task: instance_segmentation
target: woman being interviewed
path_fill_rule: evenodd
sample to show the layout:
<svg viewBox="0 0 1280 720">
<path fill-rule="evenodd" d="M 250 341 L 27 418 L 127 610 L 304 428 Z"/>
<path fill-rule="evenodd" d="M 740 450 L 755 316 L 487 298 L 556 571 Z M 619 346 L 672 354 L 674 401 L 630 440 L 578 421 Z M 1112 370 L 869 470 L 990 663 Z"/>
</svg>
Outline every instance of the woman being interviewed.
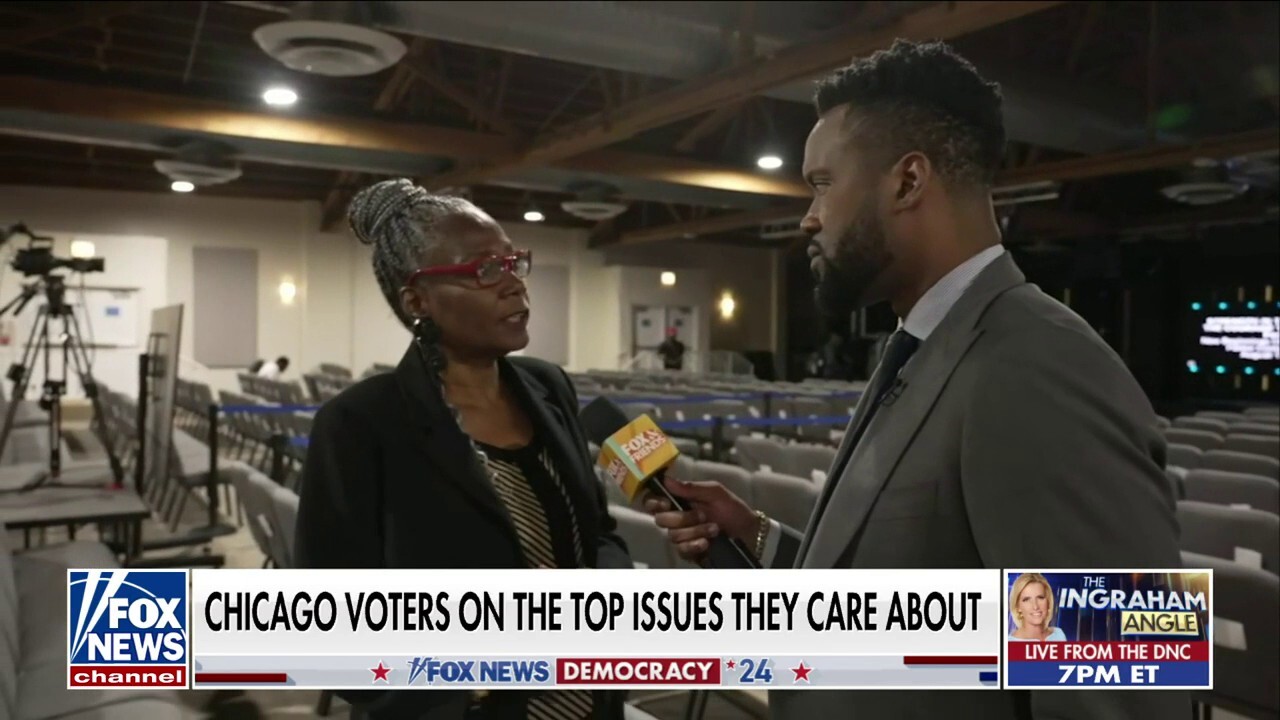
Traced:
<svg viewBox="0 0 1280 720">
<path fill-rule="evenodd" d="M 373 270 L 385 298 L 414 337 L 395 372 L 366 378 L 325 404 L 316 415 L 304 470 L 297 533 L 298 566 L 314 568 L 628 568 L 633 566 L 607 509 L 577 417 L 577 397 L 563 370 L 538 359 L 505 357 L 528 344 L 529 301 L 523 280 L 532 268 L 529 252 L 515 250 L 498 223 L 465 199 L 432 195 L 404 179 L 379 183 L 360 192 L 349 207 L 349 221 L 359 240 L 373 246 Z M 621 718 L 621 693 L 570 691 L 536 693 L 505 691 L 486 695 L 443 691 L 361 692 L 349 696 L 369 718 Z"/>
</svg>

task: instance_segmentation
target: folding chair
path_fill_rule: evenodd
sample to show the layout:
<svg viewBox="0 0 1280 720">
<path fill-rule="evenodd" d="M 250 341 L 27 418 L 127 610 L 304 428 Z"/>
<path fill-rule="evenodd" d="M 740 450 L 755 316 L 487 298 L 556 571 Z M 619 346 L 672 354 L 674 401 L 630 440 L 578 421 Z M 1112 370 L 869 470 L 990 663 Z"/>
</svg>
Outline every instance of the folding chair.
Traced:
<svg viewBox="0 0 1280 720">
<path fill-rule="evenodd" d="M 807 526 L 819 493 L 819 487 L 809 479 L 768 472 L 757 472 L 751 475 L 753 506 L 775 520 L 796 529 L 802 529 Z"/>
<path fill-rule="evenodd" d="M 1280 673 L 1280 578 L 1273 574 L 1214 557 L 1183 551 L 1182 556 L 1183 567 L 1212 569 L 1214 573 L 1214 647 L 1213 690 L 1194 693 L 1193 697 L 1199 702 L 1252 718 L 1275 718 L 1280 711 L 1280 683 L 1275 682 Z"/>
<path fill-rule="evenodd" d="M 1208 469 L 1249 474 L 1267 477 L 1280 481 L 1280 460 L 1253 454 L 1226 450 L 1212 450 L 1204 454 L 1199 467 Z"/>
<path fill-rule="evenodd" d="M 1238 508 L 1195 501 L 1180 501 L 1177 506 L 1177 514 L 1181 530 L 1180 546 L 1182 550 L 1208 555 L 1259 568 L 1280 575 L 1280 516 L 1259 510 Z"/>
<path fill-rule="evenodd" d="M 1222 505 L 1241 505 L 1275 514 L 1280 514 L 1280 482 L 1267 478 L 1244 474 L 1200 469 L 1189 471 L 1184 480 L 1186 487 L 1188 500 L 1197 500 Z"/>
<path fill-rule="evenodd" d="M 1163 431 L 1166 439 L 1170 443 L 1190 445 L 1205 451 L 1223 448 L 1224 438 L 1219 434 L 1203 430 L 1186 429 L 1174 427 Z"/>
<path fill-rule="evenodd" d="M 1200 467 L 1203 461 L 1204 451 L 1195 446 L 1178 443 L 1168 443 L 1166 457 L 1166 467 L 1175 467 L 1187 469 L 1194 469 Z"/>
</svg>

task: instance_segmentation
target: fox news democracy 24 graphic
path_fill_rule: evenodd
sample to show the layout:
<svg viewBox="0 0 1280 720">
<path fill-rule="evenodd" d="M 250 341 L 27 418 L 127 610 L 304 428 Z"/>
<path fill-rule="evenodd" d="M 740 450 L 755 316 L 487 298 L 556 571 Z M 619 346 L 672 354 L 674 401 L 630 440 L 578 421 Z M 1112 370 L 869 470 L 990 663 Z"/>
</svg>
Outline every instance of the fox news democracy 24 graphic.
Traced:
<svg viewBox="0 0 1280 720">
<path fill-rule="evenodd" d="M 188 572 L 184 570 L 68 570 L 68 688 L 184 688 L 188 686 Z"/>
<path fill-rule="evenodd" d="M 1120 687 L 1137 689 L 1212 688 L 1212 571 L 1184 570 L 1127 572 L 1109 571 L 1005 571 L 1007 631 L 1005 642 L 1005 686 L 1011 688 L 1044 688 Z"/>
</svg>

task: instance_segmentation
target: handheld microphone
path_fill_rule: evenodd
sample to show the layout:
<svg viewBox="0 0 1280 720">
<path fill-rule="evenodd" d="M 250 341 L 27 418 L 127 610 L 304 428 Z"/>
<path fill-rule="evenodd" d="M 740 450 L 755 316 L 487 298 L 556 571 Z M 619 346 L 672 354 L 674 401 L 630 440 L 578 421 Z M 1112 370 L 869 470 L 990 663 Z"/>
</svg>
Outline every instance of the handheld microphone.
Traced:
<svg viewBox="0 0 1280 720">
<path fill-rule="evenodd" d="M 613 482 L 617 483 L 630 501 L 645 489 L 660 494 L 674 506 L 687 513 L 691 508 L 688 502 L 673 495 L 662 482 L 667 467 L 674 462 L 679 453 L 674 445 L 646 414 L 632 420 L 610 399 L 600 396 L 580 411 L 580 422 L 589 439 L 602 448 L 598 464 Z M 760 568 L 760 563 L 741 541 L 721 535 L 710 539 L 706 560 L 708 566 L 716 568 Z"/>
</svg>

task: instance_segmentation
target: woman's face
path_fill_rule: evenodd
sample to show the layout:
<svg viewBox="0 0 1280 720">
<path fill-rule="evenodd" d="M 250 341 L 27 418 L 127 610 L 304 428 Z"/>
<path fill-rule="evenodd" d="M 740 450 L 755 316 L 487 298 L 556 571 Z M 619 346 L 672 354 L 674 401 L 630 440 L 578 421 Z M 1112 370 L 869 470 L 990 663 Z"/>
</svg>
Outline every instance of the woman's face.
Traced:
<svg viewBox="0 0 1280 720">
<path fill-rule="evenodd" d="M 1027 584 L 1018 597 L 1018 607 L 1020 611 L 1023 625 L 1042 628 L 1045 624 L 1049 609 L 1049 599 L 1044 585 L 1037 582 Z"/>
<path fill-rule="evenodd" d="M 529 300 L 524 282 L 509 273 L 504 273 L 496 284 L 482 287 L 474 276 L 441 276 L 419 279 L 413 288 L 405 288 L 402 297 L 411 315 L 431 317 L 441 329 L 443 345 L 455 354 L 465 357 L 499 357 L 524 348 L 528 343 Z M 515 252 L 512 244 L 498 224 L 484 213 L 453 215 L 441 221 L 437 229 L 444 239 L 424 256 L 423 267 L 460 264 L 491 256 L 506 256 Z"/>
</svg>

